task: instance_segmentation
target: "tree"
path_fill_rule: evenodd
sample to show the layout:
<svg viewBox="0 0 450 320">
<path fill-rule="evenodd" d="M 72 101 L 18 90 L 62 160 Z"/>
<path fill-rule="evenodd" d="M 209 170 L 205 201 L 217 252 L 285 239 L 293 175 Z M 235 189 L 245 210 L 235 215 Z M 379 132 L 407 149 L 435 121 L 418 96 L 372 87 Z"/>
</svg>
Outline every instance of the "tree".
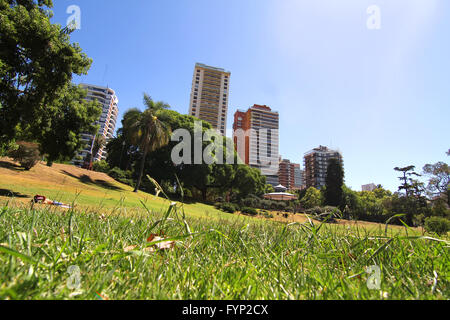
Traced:
<svg viewBox="0 0 450 320">
<path fill-rule="evenodd" d="M 237 190 L 238 194 L 241 199 L 246 197 L 251 194 L 260 196 L 264 193 L 266 186 L 266 177 L 262 175 L 260 171 L 256 168 L 252 168 L 246 165 L 236 165 L 236 170 L 235 177 L 232 183 L 233 187 Z"/>
<path fill-rule="evenodd" d="M 448 209 L 448 206 L 446 201 L 442 198 L 438 198 L 438 199 L 434 201 L 432 211 L 432 215 L 435 216 L 443 217 L 449 219 L 450 219 L 450 209 Z"/>
<path fill-rule="evenodd" d="M 146 158 L 148 153 L 156 150 L 168 144 L 169 143 L 170 129 L 165 123 L 158 119 L 158 116 L 162 110 L 170 108 L 170 106 L 163 102 L 156 102 L 148 95 L 144 93 L 144 103 L 147 109 L 142 112 L 136 109 L 129 110 L 124 116 L 124 122 L 125 128 L 129 133 L 132 143 L 138 147 L 141 154 L 140 167 L 136 186 L 134 192 L 138 192 L 143 176 Z"/>
<path fill-rule="evenodd" d="M 109 140 L 106 146 L 107 154 L 107 158 L 106 160 L 111 168 L 115 168 L 116 167 L 122 170 L 132 170 L 132 164 L 136 162 L 139 158 L 139 151 L 138 147 L 132 145 L 130 141 L 123 132 L 123 128 L 120 128 L 117 132 L 117 136 Z"/>
<path fill-rule="evenodd" d="M 20 141 L 21 142 L 17 142 L 18 148 L 15 150 L 10 151 L 9 156 L 13 158 L 15 161 L 19 162 L 22 167 L 27 171 L 28 171 L 32 168 L 39 162 L 40 158 L 39 147 L 36 143 Z"/>
<path fill-rule="evenodd" d="M 344 175 L 344 171 L 341 162 L 337 159 L 332 158 L 329 161 L 326 178 L 326 188 L 324 192 L 325 204 L 329 206 L 341 207 L 343 203 L 343 195 Z"/>
<path fill-rule="evenodd" d="M 94 124 L 101 114 L 101 108 L 98 103 L 93 101 L 89 102 L 85 101 L 86 92 L 80 87 L 70 84 L 61 93 L 61 98 L 55 103 L 59 111 L 54 114 L 47 111 L 45 116 L 51 123 L 50 128 L 37 132 L 33 135 L 28 131 L 29 138 L 33 137 L 41 142 L 40 147 L 41 153 L 46 155 L 47 159 L 47 165 L 51 166 L 54 161 L 59 160 L 68 160 L 73 159 L 77 151 L 84 147 L 84 143 L 81 139 L 81 133 L 95 134 L 99 128 Z"/>
<path fill-rule="evenodd" d="M 8 144 L 22 132 L 34 134 L 38 137 L 44 136 L 43 132 L 51 131 L 53 119 L 47 115 L 57 115 L 60 111 L 61 104 L 57 102 L 65 89 L 70 84 L 73 74 L 82 75 L 87 73 L 92 62 L 82 51 L 78 44 L 70 43 L 70 30 L 49 22 L 52 14 L 49 10 L 53 6 L 51 0 L 0 0 L 0 41 L 1 45 L 0 58 L 0 145 Z"/>
<path fill-rule="evenodd" d="M 308 209 L 320 206 L 322 205 L 323 201 L 321 194 L 321 192 L 317 189 L 313 187 L 311 187 L 306 191 L 305 195 L 300 201 L 301 204 L 304 209 Z"/>
<path fill-rule="evenodd" d="M 93 163 L 94 159 L 99 156 L 98 155 L 99 151 L 103 148 L 106 143 L 106 139 L 103 135 L 99 134 L 97 134 L 94 138 L 91 149 L 86 156 L 85 161 L 84 168 L 91 170 L 93 169 Z"/>
<path fill-rule="evenodd" d="M 430 177 L 427 189 L 432 196 L 440 196 L 444 197 L 450 207 L 450 200 L 448 196 L 448 190 L 450 182 L 450 169 L 449 165 L 443 162 L 439 162 L 435 164 L 428 164 L 424 166 L 423 170 L 424 174 Z"/>
<path fill-rule="evenodd" d="M 403 182 L 399 188 L 399 191 L 404 190 L 405 190 L 406 197 L 410 197 L 410 190 L 418 187 L 418 186 L 417 180 L 415 180 L 410 177 L 415 176 L 421 176 L 415 172 L 414 173 L 415 166 L 411 165 L 406 167 L 401 168 L 397 167 L 393 169 L 398 172 L 401 172 L 403 175 L 397 178 L 401 181 Z"/>
<path fill-rule="evenodd" d="M 376 189 L 373 190 L 373 192 L 378 199 L 383 199 L 387 197 L 392 196 L 392 192 L 389 190 L 384 189 L 382 185 L 378 185 Z"/>
</svg>

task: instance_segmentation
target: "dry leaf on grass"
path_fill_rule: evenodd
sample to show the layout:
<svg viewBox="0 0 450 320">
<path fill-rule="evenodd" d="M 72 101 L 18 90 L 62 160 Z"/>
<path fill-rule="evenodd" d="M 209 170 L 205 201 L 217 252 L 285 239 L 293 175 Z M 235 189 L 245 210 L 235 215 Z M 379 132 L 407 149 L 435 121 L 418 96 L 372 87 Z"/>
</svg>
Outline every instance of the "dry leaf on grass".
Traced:
<svg viewBox="0 0 450 320">
<path fill-rule="evenodd" d="M 152 253 L 158 250 L 168 250 L 173 249 L 175 245 L 175 241 L 164 241 L 165 239 L 158 235 L 154 234 L 151 234 L 147 240 L 147 242 L 158 242 L 153 245 L 145 248 L 144 247 L 143 251 Z M 132 245 L 125 248 L 124 247 L 124 252 L 130 252 L 136 249 L 139 246 L 133 245 Z"/>
<path fill-rule="evenodd" d="M 133 246 L 129 246 L 123 249 L 125 253 L 126 252 L 129 252 L 134 250 L 134 248 L 135 250 L 137 246 L 135 245 L 131 245 Z"/>
<path fill-rule="evenodd" d="M 155 234 L 151 234 L 147 240 L 147 242 L 157 242 L 154 246 L 160 250 L 162 250 L 173 249 L 175 245 L 175 241 L 163 241 L 166 239 L 162 237 Z M 157 241 L 162 241 L 160 242 Z"/>
</svg>

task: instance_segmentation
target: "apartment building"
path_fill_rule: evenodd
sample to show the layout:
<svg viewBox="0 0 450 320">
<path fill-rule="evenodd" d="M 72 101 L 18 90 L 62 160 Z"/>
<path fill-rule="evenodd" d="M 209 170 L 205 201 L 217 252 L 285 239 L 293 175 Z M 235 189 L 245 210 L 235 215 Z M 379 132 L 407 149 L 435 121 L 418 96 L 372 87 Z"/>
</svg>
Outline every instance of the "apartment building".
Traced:
<svg viewBox="0 0 450 320">
<path fill-rule="evenodd" d="M 238 154 L 241 160 L 246 164 L 254 168 L 258 168 L 267 179 L 267 183 L 275 186 L 279 184 L 278 172 L 279 168 L 279 113 L 271 110 L 271 108 L 265 105 L 255 105 L 245 111 L 239 110 L 234 114 L 233 137 L 234 143 Z"/>
<path fill-rule="evenodd" d="M 110 88 L 88 84 L 80 84 L 87 92 L 86 101 L 98 101 L 102 107 L 102 113 L 98 121 L 94 123 L 100 126 L 98 134 L 103 136 L 107 141 L 114 136 L 115 129 L 118 116 L 118 105 L 119 101 L 114 90 Z M 90 153 L 94 143 L 95 135 L 89 134 L 82 134 L 82 139 L 86 146 L 82 151 L 80 151 L 72 162 L 75 165 L 82 166 L 86 157 Z M 106 148 L 102 147 L 97 154 L 93 156 L 93 161 L 106 160 Z"/>
<path fill-rule="evenodd" d="M 228 111 L 229 93 L 230 79 L 231 73 L 223 69 L 205 65 L 198 62 L 195 66 L 192 85 L 190 101 L 189 114 L 210 123 L 221 135 L 226 136 L 227 115 Z"/>
<path fill-rule="evenodd" d="M 294 185 L 292 189 L 293 190 L 301 190 L 304 188 L 303 177 L 304 172 L 301 168 L 300 164 L 293 164 L 294 166 Z"/>
<path fill-rule="evenodd" d="M 330 149 L 324 146 L 320 146 L 312 150 L 305 154 L 304 159 L 304 182 L 306 188 L 314 187 L 320 189 L 326 185 L 326 177 L 329 160 L 333 158 L 338 159 L 343 165 L 343 159 L 342 154 L 338 151 Z"/>
<path fill-rule="evenodd" d="M 302 172 L 300 164 L 295 163 L 291 163 L 290 160 L 284 159 L 280 159 L 278 177 L 279 175 L 279 184 L 283 185 L 289 190 L 299 190 L 302 188 L 303 180 L 302 176 Z"/>
<path fill-rule="evenodd" d="M 362 191 L 368 191 L 370 192 L 376 189 L 377 189 L 377 185 L 376 185 L 373 183 L 365 185 L 362 186 Z"/>
</svg>

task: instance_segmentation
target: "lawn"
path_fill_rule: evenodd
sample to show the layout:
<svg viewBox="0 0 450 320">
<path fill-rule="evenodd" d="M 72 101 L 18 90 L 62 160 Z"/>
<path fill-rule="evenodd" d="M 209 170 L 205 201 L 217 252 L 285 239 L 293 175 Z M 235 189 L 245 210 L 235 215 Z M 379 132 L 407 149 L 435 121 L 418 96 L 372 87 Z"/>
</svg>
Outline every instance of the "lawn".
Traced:
<svg viewBox="0 0 450 320">
<path fill-rule="evenodd" d="M 166 213 L 148 213 L 131 216 L 114 215 L 102 216 L 97 213 L 62 212 L 57 210 L 0 207 L 0 299 L 99 299 L 98 294 L 107 299 L 276 299 L 439 299 L 446 300 L 450 298 L 449 242 L 435 238 L 411 236 L 384 237 L 367 229 L 314 224 L 245 223 L 241 220 L 184 217 L 177 206 Z M 369 289 L 367 267 L 380 267 L 380 287 Z M 148 238 L 155 233 L 163 236 L 165 243 Z M 158 248 L 158 244 L 167 248 Z"/>
<path fill-rule="evenodd" d="M 75 203 L 76 208 L 83 211 L 96 212 L 101 214 L 116 213 L 127 215 L 136 211 L 141 211 L 146 206 L 148 210 L 160 212 L 164 211 L 171 202 L 167 200 L 144 192 L 134 193 L 131 187 L 120 183 L 105 174 L 86 170 L 71 165 L 55 164 L 51 167 L 47 167 L 44 163 L 40 163 L 29 171 L 24 171 L 8 158 L 0 158 L 0 201 L 7 201 L 11 204 L 29 205 L 33 196 L 38 194 L 54 200 L 69 204 Z M 201 203 L 186 203 L 184 207 L 186 214 L 191 217 L 214 219 L 226 219 L 242 221 L 267 221 L 261 217 L 253 218 L 242 215 L 231 215 L 218 210 L 212 206 Z M 308 222 L 308 218 L 303 214 L 290 215 L 285 219 L 282 212 L 271 212 L 275 216 L 272 220 L 282 223 L 303 223 Z M 359 227 L 369 229 L 373 231 L 383 232 L 385 226 L 375 223 L 363 222 L 339 221 L 342 227 Z M 396 226 L 389 226 L 389 232 L 396 234 L 405 232 L 404 228 Z M 422 234 L 420 229 L 411 229 L 409 233 Z"/>
<path fill-rule="evenodd" d="M 55 164 L 51 169 L 42 164 L 25 173 L 7 159 L 0 160 L 0 299 L 99 299 L 99 295 L 108 299 L 344 299 L 432 299 L 449 300 L 450 293 L 449 241 L 432 235 L 424 235 L 421 230 L 395 227 L 359 222 L 342 222 L 336 225 L 321 224 L 311 221 L 304 215 L 291 216 L 287 219 L 275 214 L 273 221 L 223 213 L 208 205 L 197 203 L 184 205 L 143 193 L 133 193 L 131 188 L 117 182 L 103 174 L 90 172 L 72 166 Z M 41 194 L 58 201 L 77 204 L 73 210 L 62 210 L 56 207 L 37 205 L 31 206 L 30 201 L 35 194 Z M 370 268 L 379 268 L 380 274 L 379 288 L 369 287 L 367 281 L 377 273 L 370 273 Z M 160 243 L 155 235 L 162 237 Z"/>
<path fill-rule="evenodd" d="M 29 171 L 24 171 L 8 158 L 0 158 L 0 200 L 8 201 L 27 205 L 35 195 L 43 195 L 50 199 L 69 204 L 74 203 L 81 210 L 108 213 L 119 210 L 123 215 L 136 208 L 143 209 L 143 202 L 147 208 L 153 211 L 165 210 L 170 202 L 166 199 L 142 192 L 134 193 L 131 187 L 120 183 L 105 174 L 86 170 L 71 165 L 55 164 L 51 167 L 47 167 L 44 163 L 40 163 Z M 191 217 L 208 217 L 217 218 L 226 215 L 212 206 L 199 203 L 185 204 L 185 209 Z"/>
</svg>

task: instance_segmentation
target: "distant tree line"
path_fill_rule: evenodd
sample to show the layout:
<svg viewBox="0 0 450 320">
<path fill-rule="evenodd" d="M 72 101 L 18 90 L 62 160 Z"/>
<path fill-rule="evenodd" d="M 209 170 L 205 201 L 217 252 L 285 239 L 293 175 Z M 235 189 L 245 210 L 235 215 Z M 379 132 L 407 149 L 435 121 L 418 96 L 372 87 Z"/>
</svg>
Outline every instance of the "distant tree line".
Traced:
<svg viewBox="0 0 450 320">
<path fill-rule="evenodd" d="M 433 164 L 428 164 L 423 167 L 422 174 L 415 171 L 415 166 L 399 167 L 393 169 L 399 173 L 400 184 L 397 192 L 393 193 L 379 185 L 372 192 L 364 191 L 360 192 L 354 191 L 347 187 L 344 182 L 344 171 L 339 161 L 331 160 L 328 167 L 326 181 L 326 186 L 319 190 L 312 188 L 298 192 L 302 211 L 325 207 L 337 207 L 344 218 L 349 219 L 384 223 L 390 219 L 390 223 L 401 225 L 406 224 L 410 226 L 424 226 L 433 231 L 444 233 L 450 230 L 450 189 L 449 185 L 450 179 L 450 168 L 446 163 L 440 162 Z M 424 176 L 428 177 L 428 185 L 418 179 Z"/>
</svg>

